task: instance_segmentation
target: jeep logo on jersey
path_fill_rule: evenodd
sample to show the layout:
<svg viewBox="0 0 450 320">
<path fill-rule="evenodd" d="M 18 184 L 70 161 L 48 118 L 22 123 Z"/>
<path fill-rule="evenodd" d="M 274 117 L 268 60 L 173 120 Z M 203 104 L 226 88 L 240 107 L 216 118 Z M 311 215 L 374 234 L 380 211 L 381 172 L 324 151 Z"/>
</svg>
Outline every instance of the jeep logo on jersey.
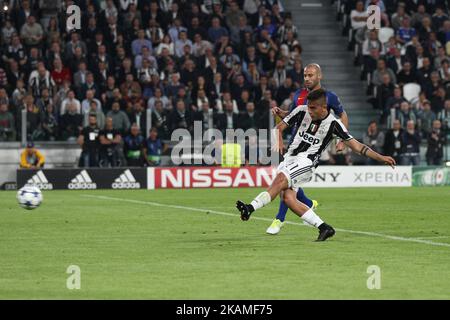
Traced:
<svg viewBox="0 0 450 320">
<path fill-rule="evenodd" d="M 127 169 L 113 182 L 112 187 L 114 189 L 140 189 L 141 186 L 139 182 L 137 182 L 135 178 L 129 169 Z"/>
<path fill-rule="evenodd" d="M 310 143 L 311 145 L 315 145 L 320 143 L 320 139 L 307 133 L 303 131 L 298 135 L 301 137 L 303 141 Z"/>
</svg>

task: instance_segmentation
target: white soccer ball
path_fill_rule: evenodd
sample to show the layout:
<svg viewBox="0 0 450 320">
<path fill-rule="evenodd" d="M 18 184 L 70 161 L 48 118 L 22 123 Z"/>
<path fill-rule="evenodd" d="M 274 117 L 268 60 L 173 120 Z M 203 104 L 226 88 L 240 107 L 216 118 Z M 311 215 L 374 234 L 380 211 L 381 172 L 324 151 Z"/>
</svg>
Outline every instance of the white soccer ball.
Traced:
<svg viewBox="0 0 450 320">
<path fill-rule="evenodd" d="M 20 206 L 28 210 L 31 210 L 37 208 L 42 203 L 43 197 L 40 189 L 34 186 L 23 186 L 17 193 L 17 199 Z"/>
</svg>

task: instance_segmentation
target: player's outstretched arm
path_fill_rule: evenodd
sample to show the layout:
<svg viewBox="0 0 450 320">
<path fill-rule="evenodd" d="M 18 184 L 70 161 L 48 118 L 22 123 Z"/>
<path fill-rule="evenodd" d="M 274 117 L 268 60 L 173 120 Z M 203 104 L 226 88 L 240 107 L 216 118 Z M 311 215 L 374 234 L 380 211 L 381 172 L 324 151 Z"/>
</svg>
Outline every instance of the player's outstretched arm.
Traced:
<svg viewBox="0 0 450 320">
<path fill-rule="evenodd" d="M 366 145 L 359 142 L 355 139 L 350 140 L 343 142 L 351 149 L 355 152 L 372 159 L 390 166 L 395 169 L 396 161 L 391 157 L 382 155 L 374 151 Z"/>
<path fill-rule="evenodd" d="M 289 113 L 289 111 L 282 110 L 281 108 L 277 107 L 273 107 L 272 109 L 271 107 L 271 111 L 273 115 L 274 116 L 278 116 L 282 119 L 284 119 Z"/>
<path fill-rule="evenodd" d="M 276 135 L 272 141 L 274 141 L 274 143 L 272 146 L 272 150 L 281 154 L 283 154 L 285 149 L 284 143 L 283 140 L 283 131 L 289 126 L 283 121 L 282 121 L 276 125 L 275 130 L 275 135 Z"/>
</svg>

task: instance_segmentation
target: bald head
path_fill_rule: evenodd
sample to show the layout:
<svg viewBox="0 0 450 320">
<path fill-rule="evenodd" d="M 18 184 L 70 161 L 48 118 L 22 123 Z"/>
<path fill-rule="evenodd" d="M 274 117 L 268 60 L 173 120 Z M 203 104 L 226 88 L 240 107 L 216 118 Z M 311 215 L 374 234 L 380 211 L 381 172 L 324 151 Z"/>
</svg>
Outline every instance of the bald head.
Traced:
<svg viewBox="0 0 450 320">
<path fill-rule="evenodd" d="M 322 74 L 321 68 L 319 64 L 315 63 L 311 63 L 305 66 L 305 70 L 309 68 L 314 68 L 318 74 Z"/>
<path fill-rule="evenodd" d="M 316 90 L 320 88 L 321 87 L 320 82 L 322 78 L 322 73 L 321 68 L 318 64 L 314 63 L 310 64 L 308 64 L 304 69 L 304 82 L 307 89 L 312 90 Z"/>
</svg>

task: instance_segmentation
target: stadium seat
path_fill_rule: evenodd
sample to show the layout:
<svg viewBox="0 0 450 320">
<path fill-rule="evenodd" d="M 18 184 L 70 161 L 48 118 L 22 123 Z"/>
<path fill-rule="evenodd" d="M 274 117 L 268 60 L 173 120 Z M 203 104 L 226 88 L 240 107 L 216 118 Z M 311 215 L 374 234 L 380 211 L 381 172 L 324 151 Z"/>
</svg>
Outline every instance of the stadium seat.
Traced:
<svg viewBox="0 0 450 320">
<path fill-rule="evenodd" d="M 404 85 L 403 90 L 403 94 L 404 98 L 410 102 L 411 102 L 419 96 L 421 89 L 420 85 L 416 83 L 408 83 Z"/>
<path fill-rule="evenodd" d="M 383 44 L 388 42 L 390 38 L 394 35 L 394 29 L 388 27 L 384 27 L 380 29 L 378 34 L 378 38 Z"/>
</svg>

